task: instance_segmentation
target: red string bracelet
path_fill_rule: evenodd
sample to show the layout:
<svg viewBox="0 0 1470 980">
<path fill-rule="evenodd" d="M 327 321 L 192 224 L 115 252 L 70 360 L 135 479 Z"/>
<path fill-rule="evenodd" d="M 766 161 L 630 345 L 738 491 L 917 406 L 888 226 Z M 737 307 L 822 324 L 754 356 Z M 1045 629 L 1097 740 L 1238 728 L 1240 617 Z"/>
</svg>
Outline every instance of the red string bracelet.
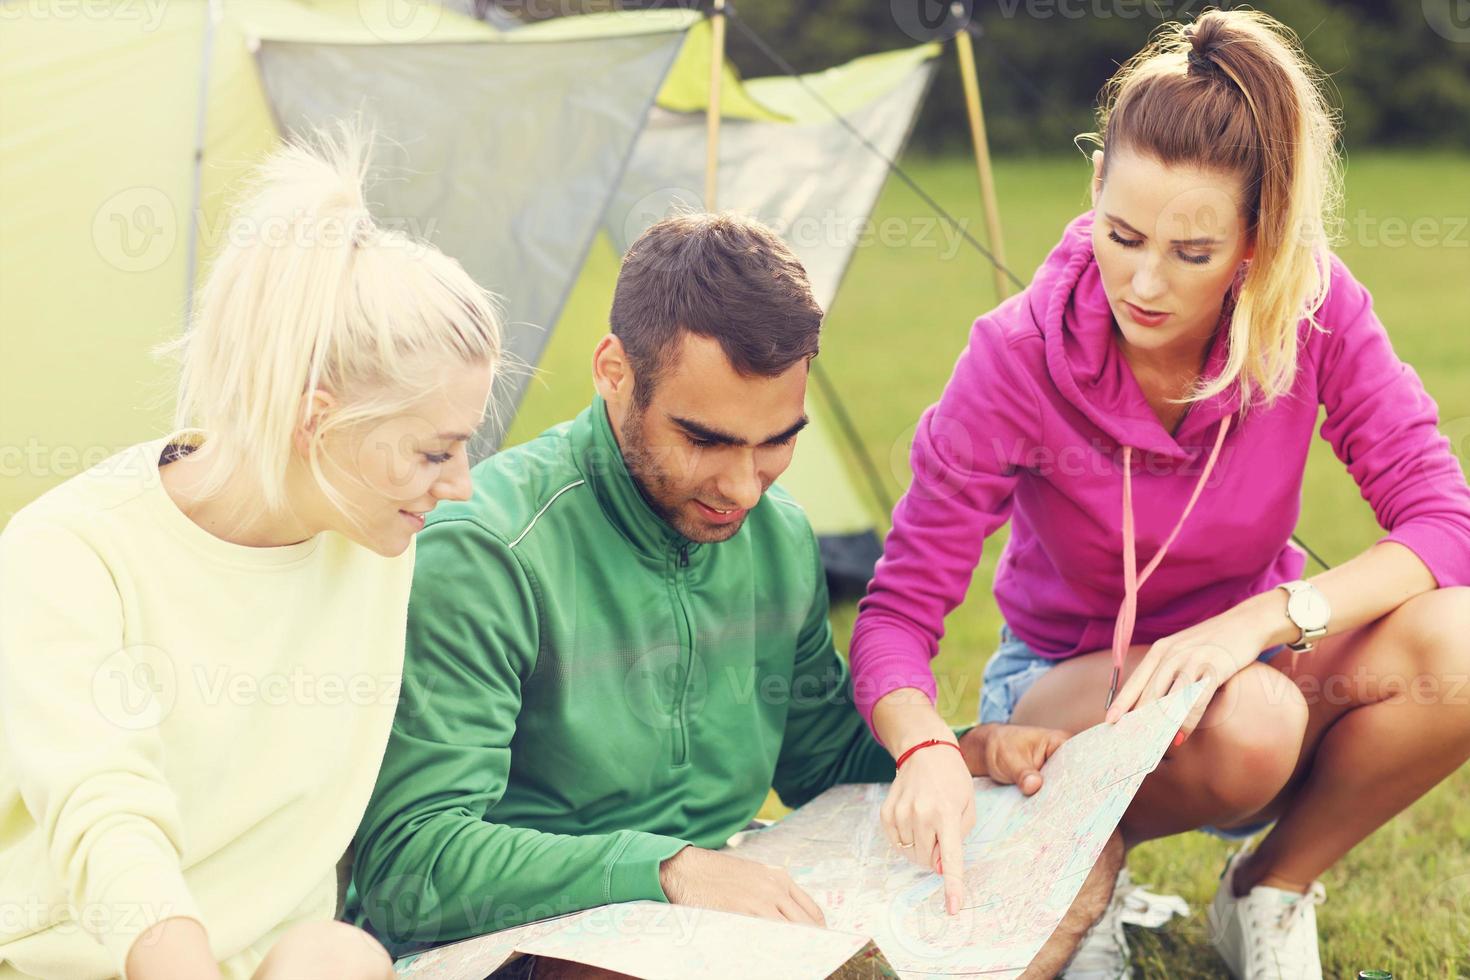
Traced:
<svg viewBox="0 0 1470 980">
<path fill-rule="evenodd" d="M 936 745 L 949 745 L 963 753 L 958 744 L 949 740 L 937 739 L 930 739 L 916 744 L 903 752 L 896 760 L 895 769 L 900 768 L 909 757 L 919 750 Z"/>
</svg>

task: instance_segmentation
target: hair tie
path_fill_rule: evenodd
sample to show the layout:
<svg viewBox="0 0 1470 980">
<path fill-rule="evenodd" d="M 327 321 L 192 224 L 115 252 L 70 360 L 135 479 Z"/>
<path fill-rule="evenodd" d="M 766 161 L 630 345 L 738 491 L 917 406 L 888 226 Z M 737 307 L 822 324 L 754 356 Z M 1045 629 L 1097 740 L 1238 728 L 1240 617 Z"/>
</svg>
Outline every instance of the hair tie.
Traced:
<svg viewBox="0 0 1470 980">
<path fill-rule="evenodd" d="M 1191 46 L 1187 56 L 1188 70 L 1201 75 L 1212 73 L 1217 67 L 1211 56 Z"/>
</svg>

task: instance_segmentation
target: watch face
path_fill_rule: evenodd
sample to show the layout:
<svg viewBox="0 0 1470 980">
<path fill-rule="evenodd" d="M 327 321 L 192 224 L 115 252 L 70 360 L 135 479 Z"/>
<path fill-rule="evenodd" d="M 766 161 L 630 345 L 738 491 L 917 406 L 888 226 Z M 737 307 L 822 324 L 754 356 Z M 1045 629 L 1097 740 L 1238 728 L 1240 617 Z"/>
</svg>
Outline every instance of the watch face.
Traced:
<svg viewBox="0 0 1470 980">
<path fill-rule="evenodd" d="M 1293 621 L 1301 628 L 1308 631 L 1326 628 L 1330 615 L 1330 607 L 1325 598 L 1315 590 L 1303 590 L 1292 596 L 1288 604 L 1288 611 Z"/>
</svg>

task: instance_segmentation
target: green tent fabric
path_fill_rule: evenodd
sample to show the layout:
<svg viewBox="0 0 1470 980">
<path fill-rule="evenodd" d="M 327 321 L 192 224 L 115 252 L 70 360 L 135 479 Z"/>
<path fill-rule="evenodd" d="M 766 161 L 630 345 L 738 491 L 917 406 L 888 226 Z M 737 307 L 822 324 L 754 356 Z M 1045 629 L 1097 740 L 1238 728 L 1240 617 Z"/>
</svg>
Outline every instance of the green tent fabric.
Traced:
<svg viewBox="0 0 1470 980">
<path fill-rule="evenodd" d="M 149 357 L 150 348 L 178 334 L 192 289 L 225 234 L 224 211 L 238 179 L 276 143 L 280 133 L 255 57 L 266 44 L 316 44 L 379 51 L 500 45 L 506 50 L 579 43 L 583 49 L 646 50 L 645 37 L 661 36 L 672 61 L 699 14 L 681 9 L 575 17 L 508 33 L 442 7 L 394 0 L 182 0 L 176 2 L 28 0 L 24 16 L 7 17 L 0 39 L 0 182 L 5 191 L 0 214 L 0 325 L 0 523 L 36 495 L 169 425 L 173 386 L 171 368 Z M 579 96 L 584 102 L 600 95 L 607 79 L 583 74 Z M 550 307 L 527 327 L 539 330 L 556 316 Z M 648 102 L 662 81 L 656 70 L 648 79 Z M 600 210 L 586 218 L 588 242 Z"/>
<path fill-rule="evenodd" d="M 150 347 L 178 333 L 195 284 L 227 230 L 222 217 L 237 180 L 289 128 L 360 113 L 379 126 L 388 148 L 373 195 L 375 212 L 432 238 L 508 301 L 511 349 L 527 364 L 538 363 L 578 273 L 585 274 L 599 225 L 613 241 L 636 224 L 626 197 L 650 171 L 643 153 L 690 124 L 701 131 L 711 53 L 709 23 L 690 10 L 662 10 L 567 17 L 507 31 L 444 7 L 391 0 L 195 0 L 166 4 L 98 0 L 82 24 L 69 0 L 31 0 L 26 18 L 9 19 L 0 40 L 0 187 L 7 188 L 0 212 L 0 324 L 0 522 L 39 493 L 169 424 L 172 370 L 147 356 Z M 805 179 L 774 171 L 759 179 L 791 188 L 784 200 L 742 202 L 740 188 L 760 171 L 744 136 L 764 128 L 792 136 L 810 174 L 863 162 L 840 213 L 865 220 L 886 169 L 837 127 L 811 90 L 854 119 L 887 103 L 888 128 L 875 134 L 889 156 L 898 153 L 927 80 L 933 46 L 866 59 L 806 78 L 741 80 L 729 66 L 723 75 L 722 206 L 750 207 L 778 226 L 814 200 Z M 815 420 L 784 483 L 804 502 L 826 543 L 854 534 L 876 548 L 873 517 L 855 492 L 814 403 Z M 806 248 L 794 241 L 825 306 L 830 303 L 852 247 Z M 501 421 L 513 414 L 521 392 L 504 384 Z M 703 143 L 679 163 L 696 175 L 703 167 Z M 486 430 L 480 454 L 499 442 L 502 429 Z"/>
</svg>

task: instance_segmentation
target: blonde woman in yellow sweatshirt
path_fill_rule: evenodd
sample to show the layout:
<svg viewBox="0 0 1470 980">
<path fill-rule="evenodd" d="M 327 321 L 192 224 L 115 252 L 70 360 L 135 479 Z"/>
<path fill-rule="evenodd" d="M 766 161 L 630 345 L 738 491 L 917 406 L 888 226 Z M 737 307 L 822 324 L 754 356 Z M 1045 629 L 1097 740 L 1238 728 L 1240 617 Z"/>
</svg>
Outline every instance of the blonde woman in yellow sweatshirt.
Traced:
<svg viewBox="0 0 1470 980">
<path fill-rule="evenodd" d="M 437 501 L 470 496 L 466 442 L 480 424 L 501 351 L 496 301 L 438 249 L 376 225 L 364 205 L 365 141 L 346 127 L 337 135 L 290 143 L 261 167 L 202 288 L 192 325 L 176 346 L 183 366 L 175 432 L 129 449 L 50 491 L 17 513 L 0 536 L 0 978 L 36 977 L 219 980 L 391 977 L 388 955 L 366 934 L 333 919 L 338 897 L 335 869 L 367 805 L 397 702 L 415 533 Z"/>
</svg>

